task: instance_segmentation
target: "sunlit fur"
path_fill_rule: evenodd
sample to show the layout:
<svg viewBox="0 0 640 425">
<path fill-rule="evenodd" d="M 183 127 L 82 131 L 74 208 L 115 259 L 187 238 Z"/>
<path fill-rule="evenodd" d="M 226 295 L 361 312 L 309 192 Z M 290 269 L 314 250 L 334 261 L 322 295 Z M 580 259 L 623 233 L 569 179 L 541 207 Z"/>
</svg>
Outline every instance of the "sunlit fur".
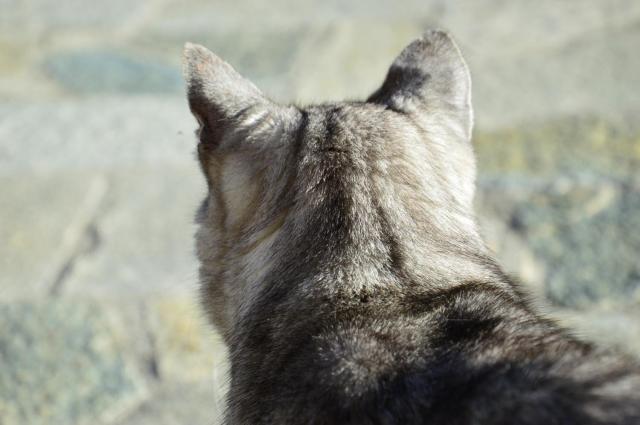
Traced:
<svg viewBox="0 0 640 425">
<path fill-rule="evenodd" d="M 367 100 L 300 107 L 274 104 L 223 61 L 201 46 L 186 45 L 184 62 L 190 108 L 200 123 L 198 156 L 209 190 L 196 218 L 200 226 L 196 236 L 204 306 L 229 347 L 232 374 L 225 420 L 230 424 L 563 424 L 640 424 L 640 372 L 635 362 L 580 341 L 537 313 L 490 256 L 479 235 L 472 206 L 476 165 L 470 140 L 473 121 L 470 75 L 457 47 L 446 33 L 432 30 L 408 46 L 393 63 L 381 88 Z"/>
</svg>

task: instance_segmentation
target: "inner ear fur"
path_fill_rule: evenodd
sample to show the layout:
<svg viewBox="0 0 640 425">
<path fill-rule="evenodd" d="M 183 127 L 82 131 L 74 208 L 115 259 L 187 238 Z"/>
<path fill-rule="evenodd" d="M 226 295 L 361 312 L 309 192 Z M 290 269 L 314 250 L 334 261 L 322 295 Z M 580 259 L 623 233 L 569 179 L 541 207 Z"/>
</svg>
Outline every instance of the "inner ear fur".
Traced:
<svg viewBox="0 0 640 425">
<path fill-rule="evenodd" d="M 263 132 L 278 128 L 280 118 L 282 118 L 281 108 L 269 99 L 250 81 L 242 76 L 229 64 L 204 47 L 196 44 L 186 43 L 183 56 L 183 71 L 186 83 L 188 101 L 192 113 L 198 121 L 200 126 L 199 134 L 201 143 L 219 147 L 224 138 L 231 133 L 241 132 L 253 129 Z"/>
<path fill-rule="evenodd" d="M 471 102 L 471 80 L 468 68 L 457 45 L 445 31 L 434 30 L 428 32 L 408 45 L 393 62 L 381 87 L 368 98 L 369 102 L 382 104 L 396 111 L 423 116 L 437 116 L 448 121 L 448 126 L 455 125 L 465 138 L 470 139 L 473 122 L 473 114 Z"/>
</svg>

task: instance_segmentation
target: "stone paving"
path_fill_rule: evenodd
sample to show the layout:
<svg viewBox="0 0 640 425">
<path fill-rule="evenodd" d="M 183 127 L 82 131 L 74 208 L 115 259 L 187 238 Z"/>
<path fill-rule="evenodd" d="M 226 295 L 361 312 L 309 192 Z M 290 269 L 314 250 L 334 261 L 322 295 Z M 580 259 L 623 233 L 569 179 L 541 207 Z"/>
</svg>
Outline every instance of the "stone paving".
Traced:
<svg viewBox="0 0 640 425">
<path fill-rule="evenodd" d="M 217 424 L 226 378 L 224 348 L 206 323 L 197 305 L 192 214 L 205 189 L 194 159 L 193 122 L 182 93 L 179 59 L 184 41 L 200 42 L 220 54 L 277 100 L 305 102 L 364 97 L 379 84 L 390 62 L 403 46 L 427 28 L 446 27 L 457 37 L 472 70 L 476 116 L 475 143 L 480 169 L 478 203 L 483 233 L 507 269 L 518 276 L 551 314 L 588 337 L 640 356 L 640 123 L 637 119 L 640 108 L 640 2 L 629 0 L 516 0 L 302 1 L 113 0 L 109 1 L 0 0 L 0 424 Z"/>
</svg>

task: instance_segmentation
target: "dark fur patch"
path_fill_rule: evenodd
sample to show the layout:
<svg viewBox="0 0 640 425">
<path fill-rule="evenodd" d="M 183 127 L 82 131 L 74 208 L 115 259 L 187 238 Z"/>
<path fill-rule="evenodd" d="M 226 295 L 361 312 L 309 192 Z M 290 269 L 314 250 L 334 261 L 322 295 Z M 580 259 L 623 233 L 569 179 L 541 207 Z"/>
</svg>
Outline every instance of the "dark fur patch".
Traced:
<svg viewBox="0 0 640 425">
<path fill-rule="evenodd" d="M 225 63 L 200 46 L 187 51 L 187 75 L 191 108 L 202 122 L 200 159 L 210 192 L 198 213 L 198 243 L 204 303 L 229 344 L 231 375 L 227 417 L 228 424 L 286 424 L 575 425 L 640 425 L 640 368 L 636 361 L 601 350 L 580 340 L 534 310 L 523 291 L 493 261 L 479 236 L 472 209 L 475 162 L 469 140 L 472 120 L 469 74 L 456 46 L 444 32 L 433 31 L 411 44 L 394 62 L 381 88 L 366 102 L 348 102 L 303 107 L 277 107 Z M 227 200 L 242 201 L 245 175 L 260 176 L 260 190 L 246 190 L 250 212 L 227 227 Z"/>
</svg>

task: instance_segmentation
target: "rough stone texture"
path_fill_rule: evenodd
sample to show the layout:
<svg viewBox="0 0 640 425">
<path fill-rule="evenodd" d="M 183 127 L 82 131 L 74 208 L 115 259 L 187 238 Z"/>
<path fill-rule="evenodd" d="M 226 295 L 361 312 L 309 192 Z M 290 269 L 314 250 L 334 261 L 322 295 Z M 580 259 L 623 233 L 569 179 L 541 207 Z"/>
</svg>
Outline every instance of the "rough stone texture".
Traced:
<svg viewBox="0 0 640 425">
<path fill-rule="evenodd" d="M 211 382 L 218 370 L 225 367 L 225 350 L 219 338 L 212 330 L 198 306 L 194 302 L 194 297 L 170 297 L 165 295 L 157 297 L 150 302 L 147 309 L 156 354 L 158 375 L 161 380 L 171 382 Z M 222 379 L 221 374 L 218 378 Z"/>
<path fill-rule="evenodd" d="M 483 185 L 482 201 L 485 214 L 501 218 L 497 221 L 509 223 L 508 233 L 515 233 L 529 250 L 519 250 L 518 257 L 523 261 L 533 254 L 531 260 L 543 265 L 538 275 L 529 276 L 525 273 L 519 273 L 527 283 L 543 287 L 544 294 L 554 303 L 565 306 L 584 306 L 605 299 L 624 301 L 640 300 L 640 264 L 637 260 L 640 249 L 640 236 L 636 230 L 640 224 L 637 212 L 640 207 L 640 188 L 625 182 L 588 178 L 571 178 L 564 177 L 532 185 L 530 181 L 522 182 L 499 180 L 485 181 Z M 519 272 L 528 265 L 523 264 L 511 270 Z"/>
<path fill-rule="evenodd" d="M 69 259 L 80 249 L 86 249 L 82 244 L 88 221 L 97 208 L 100 200 L 102 189 L 101 180 L 96 176 L 70 173 L 21 173 L 0 176 L 0 207 L 2 218 L 0 228 L 0 271 L 0 301 L 36 299 L 48 296 L 63 276 Z"/>
<path fill-rule="evenodd" d="M 185 385 L 186 384 L 177 384 L 172 387 L 160 389 L 154 398 L 146 402 L 122 422 L 118 424 L 123 425 L 209 425 L 219 423 L 223 407 L 221 400 L 217 400 L 211 393 L 211 382 L 207 381 L 202 383 Z"/>
<path fill-rule="evenodd" d="M 477 202 L 483 233 L 508 271 L 520 277 L 546 309 L 587 337 L 640 356 L 640 231 L 637 211 L 640 207 L 640 95 L 640 56 L 640 2 L 629 0 L 494 0 L 324 1 L 190 0 L 108 1 L 0 0 L 0 241 L 0 420 L 3 424 L 215 424 L 226 382 L 224 350 L 197 306 L 197 268 L 192 251 L 192 214 L 205 189 L 194 159 L 194 121 L 181 94 L 180 55 L 185 40 L 208 45 L 277 100 L 305 102 L 364 97 L 379 85 L 394 55 L 425 28 L 445 27 L 455 35 L 467 58 L 473 75 L 476 118 L 475 145 L 479 160 L 479 192 Z"/>
<path fill-rule="evenodd" d="M 154 92 L 179 92 L 183 86 L 180 72 L 176 69 L 161 63 L 131 57 L 125 54 L 112 51 L 89 51 L 70 52 L 63 54 L 58 53 L 47 59 L 43 65 L 46 73 L 68 90 L 75 93 L 96 92 L 116 93 L 121 92 L 139 93 Z"/>
<path fill-rule="evenodd" d="M 71 294 L 84 294 L 96 296 L 113 296 L 124 293 L 140 296 L 175 293 L 193 293 L 197 274 L 192 238 L 195 228 L 192 224 L 194 209 L 205 193 L 204 184 L 194 164 L 187 168 L 168 165 L 161 167 L 162 171 L 150 166 L 124 167 L 105 176 L 108 188 L 103 201 L 104 206 L 94 220 L 92 237 L 98 247 L 86 253 L 76 262 L 74 271 L 65 282 L 67 292 Z"/>
<path fill-rule="evenodd" d="M 474 142 L 482 176 L 514 175 L 534 180 L 542 178 L 552 178 L 562 175 L 590 175 L 594 180 L 602 177 L 606 179 L 633 180 L 640 177 L 640 124 L 634 114 L 620 114 L 613 118 L 609 119 L 592 115 L 579 115 L 563 116 L 541 121 L 530 121 L 492 131 L 478 130 L 475 135 Z"/>
<path fill-rule="evenodd" d="M 0 306 L 0 361 L 3 365 L 0 371 L 0 409 L 3 424 L 24 423 L 34 424 L 107 422 L 122 416 L 147 395 L 145 382 L 130 365 L 126 358 L 127 352 L 124 346 L 120 346 L 99 306 L 58 302 L 40 303 L 14 303 Z"/>
<path fill-rule="evenodd" d="M 121 168 L 143 165 L 153 165 L 159 168 L 167 164 L 191 166 L 195 157 L 194 134 L 196 122 L 191 116 L 183 98 L 170 98 L 154 96 L 122 96 L 98 97 L 78 99 L 65 98 L 38 102 L 12 101 L 0 103 L 0 175 L 14 175 L 20 172 L 66 172 L 70 170 L 83 170 L 91 172 L 117 171 Z"/>
<path fill-rule="evenodd" d="M 539 264 L 539 275 L 530 277 L 522 268 L 515 268 L 527 282 L 544 287 L 543 292 L 557 305 L 578 306 L 609 298 L 621 300 L 640 298 L 640 264 L 637 260 L 640 249 L 640 238 L 635 230 L 639 224 L 636 212 L 640 204 L 640 129 L 628 116 L 619 116 L 616 123 L 591 116 L 576 116 L 476 134 L 475 144 L 480 163 L 482 192 L 479 201 L 481 211 L 509 227 L 497 231 L 517 236 L 529 249 Z"/>
<path fill-rule="evenodd" d="M 589 309 L 583 310 L 555 310 L 554 315 L 562 324 L 569 327 L 579 336 L 596 342 L 608 347 L 614 348 L 632 355 L 640 353 L 640 303 L 632 303 L 624 306 L 614 303 L 604 302 L 600 305 L 593 306 Z"/>
</svg>

